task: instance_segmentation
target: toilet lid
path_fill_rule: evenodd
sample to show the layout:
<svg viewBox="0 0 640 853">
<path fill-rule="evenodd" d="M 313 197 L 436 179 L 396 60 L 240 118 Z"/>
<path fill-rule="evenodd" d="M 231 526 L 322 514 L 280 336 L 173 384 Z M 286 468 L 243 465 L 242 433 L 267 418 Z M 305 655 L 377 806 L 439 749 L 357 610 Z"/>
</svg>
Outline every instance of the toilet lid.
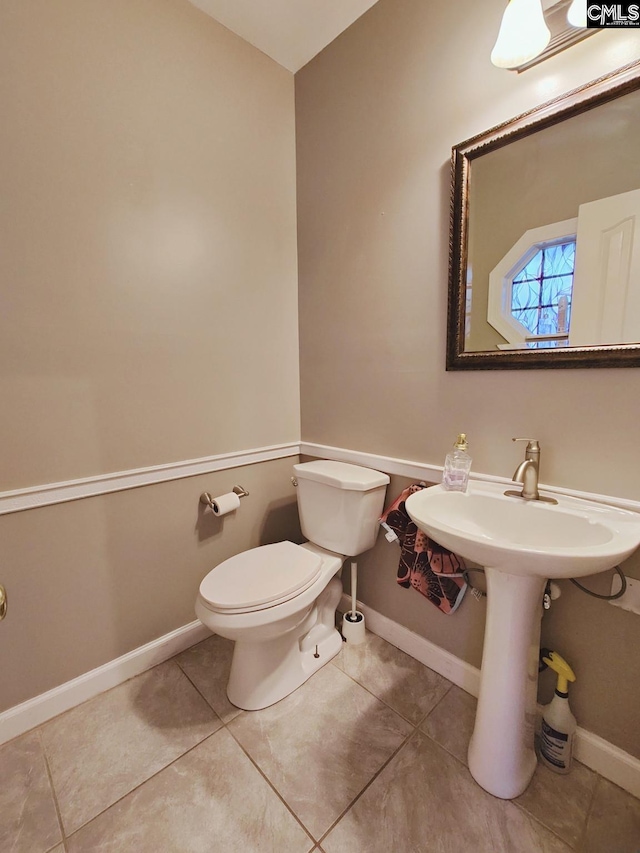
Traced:
<svg viewBox="0 0 640 853">
<path fill-rule="evenodd" d="M 287 600 L 312 584 L 320 573 L 322 560 L 319 555 L 289 541 L 285 541 L 255 548 L 241 553 L 222 562 L 205 577 L 200 586 L 200 593 L 204 600 L 217 610 L 242 610 L 250 608 L 256 609 Z"/>
</svg>

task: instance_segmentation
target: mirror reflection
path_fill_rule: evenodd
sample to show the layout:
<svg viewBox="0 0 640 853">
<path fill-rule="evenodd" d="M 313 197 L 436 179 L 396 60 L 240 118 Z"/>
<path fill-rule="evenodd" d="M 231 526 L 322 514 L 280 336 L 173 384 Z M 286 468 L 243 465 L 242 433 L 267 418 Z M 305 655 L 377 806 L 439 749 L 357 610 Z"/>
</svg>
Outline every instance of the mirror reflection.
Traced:
<svg viewBox="0 0 640 853">
<path fill-rule="evenodd" d="M 621 91 L 604 90 L 576 100 L 570 97 L 527 122 L 495 129 L 454 149 L 455 174 L 448 367 L 555 366 L 588 366 L 590 349 L 599 361 L 624 349 L 627 364 L 640 362 L 640 78 L 630 78 Z M 484 360 L 467 358 L 476 354 L 484 355 Z"/>
</svg>

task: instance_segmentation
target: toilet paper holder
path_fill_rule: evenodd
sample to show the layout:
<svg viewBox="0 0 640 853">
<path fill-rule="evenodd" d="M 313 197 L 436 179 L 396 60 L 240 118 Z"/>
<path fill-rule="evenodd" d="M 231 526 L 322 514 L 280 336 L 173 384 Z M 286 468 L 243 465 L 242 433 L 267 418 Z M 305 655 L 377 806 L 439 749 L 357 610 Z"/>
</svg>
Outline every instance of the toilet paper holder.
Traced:
<svg viewBox="0 0 640 853">
<path fill-rule="evenodd" d="M 203 492 L 200 497 L 200 502 L 205 505 L 213 509 L 213 503 L 214 499 L 210 492 Z M 249 495 L 250 493 L 240 485 L 235 485 L 237 486 L 233 486 L 232 491 L 240 498 L 244 497 Z"/>
</svg>

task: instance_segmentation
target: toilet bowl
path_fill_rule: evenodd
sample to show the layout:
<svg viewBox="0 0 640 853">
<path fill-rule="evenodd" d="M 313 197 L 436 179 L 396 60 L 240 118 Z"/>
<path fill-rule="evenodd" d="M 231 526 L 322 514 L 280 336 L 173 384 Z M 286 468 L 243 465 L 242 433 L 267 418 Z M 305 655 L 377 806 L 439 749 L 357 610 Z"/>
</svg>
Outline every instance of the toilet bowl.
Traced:
<svg viewBox="0 0 640 853">
<path fill-rule="evenodd" d="M 242 552 L 218 565 L 202 580 L 196 600 L 196 615 L 211 631 L 235 642 L 227 693 L 231 703 L 244 710 L 256 710 L 267 707 L 291 693 L 341 650 L 342 638 L 335 626 L 335 614 L 342 592 L 342 583 L 338 576 L 346 556 L 354 556 L 374 546 L 388 478 L 385 474 L 345 463 L 322 461 L 295 465 L 302 531 L 311 540 L 300 545 L 287 541 L 262 546 Z M 340 552 L 332 549 L 345 545 Z"/>
<path fill-rule="evenodd" d="M 308 543 L 296 545 L 289 541 L 252 549 L 220 564 L 201 584 L 196 604 L 196 615 L 211 631 L 235 642 L 227 694 L 231 703 L 246 710 L 255 710 L 269 706 L 283 698 L 299 686 L 340 651 L 342 639 L 335 627 L 335 612 L 342 593 L 342 582 L 334 576 L 340 571 L 344 558 Z M 220 606 L 221 591 L 216 582 L 216 573 L 246 572 L 254 567 L 257 575 L 262 564 L 279 557 L 289 569 L 288 575 L 294 575 L 297 566 L 302 581 L 298 590 L 288 593 L 282 578 L 278 577 L 262 602 L 246 603 L 240 594 L 248 590 L 241 581 L 235 601 L 227 599 L 229 606 Z"/>
</svg>

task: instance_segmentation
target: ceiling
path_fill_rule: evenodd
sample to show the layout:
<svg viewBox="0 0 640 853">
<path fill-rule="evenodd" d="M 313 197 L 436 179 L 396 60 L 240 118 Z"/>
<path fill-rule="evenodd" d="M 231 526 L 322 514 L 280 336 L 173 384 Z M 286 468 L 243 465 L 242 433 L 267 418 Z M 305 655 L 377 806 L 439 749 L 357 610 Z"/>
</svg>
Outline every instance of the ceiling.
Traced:
<svg viewBox="0 0 640 853">
<path fill-rule="evenodd" d="M 292 72 L 296 72 L 374 4 L 378 0 L 190 0 L 193 4 Z"/>
</svg>

